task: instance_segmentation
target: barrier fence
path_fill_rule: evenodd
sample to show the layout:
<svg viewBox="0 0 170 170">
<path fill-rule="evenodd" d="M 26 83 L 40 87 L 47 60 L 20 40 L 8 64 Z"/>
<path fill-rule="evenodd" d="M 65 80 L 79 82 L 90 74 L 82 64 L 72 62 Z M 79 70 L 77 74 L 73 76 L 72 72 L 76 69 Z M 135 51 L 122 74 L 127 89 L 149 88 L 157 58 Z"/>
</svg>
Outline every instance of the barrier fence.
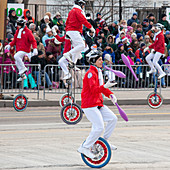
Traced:
<svg viewBox="0 0 170 170">
<path fill-rule="evenodd" d="M 27 78 L 23 83 L 22 87 L 20 82 L 19 84 L 17 81 L 18 76 L 17 72 L 16 65 L 10 64 L 0 64 L 0 93 L 2 94 L 23 93 L 21 92 L 28 93 L 33 93 L 37 94 L 37 99 L 39 99 L 39 95 L 40 91 L 38 90 L 43 90 L 43 99 L 46 99 L 46 94 L 63 94 L 67 92 L 67 84 L 66 80 L 63 80 L 64 74 L 59 65 L 46 65 L 43 70 L 41 68 L 39 64 L 35 65 L 31 64 L 25 66 L 28 67 Z M 147 73 L 150 69 L 148 65 L 133 65 L 132 67 L 134 71 L 139 79 L 139 81 L 136 81 L 130 70 L 124 65 L 113 65 L 111 69 L 119 70 L 125 73 L 126 78 L 120 78 L 116 76 L 115 79 L 118 84 L 114 87 L 110 89 L 114 91 L 118 90 L 127 91 L 153 91 L 155 84 L 155 74 L 149 74 Z M 79 65 L 81 66 L 77 66 L 81 71 L 75 71 L 72 68 L 70 71 L 74 80 L 74 83 L 71 83 L 75 94 L 80 94 L 82 89 L 83 83 L 83 79 L 86 72 L 89 68 L 89 66 L 85 66 Z M 170 82 L 170 65 L 161 65 L 166 73 L 166 77 L 162 78 L 159 84 L 160 86 L 160 91 L 163 90 L 162 86 L 167 86 L 166 90 L 169 90 Z M 108 77 L 112 78 L 113 74 L 109 75 L 109 71 L 103 69 L 104 81 L 105 83 L 108 79 Z"/>
<path fill-rule="evenodd" d="M 26 64 L 27 70 L 26 77 L 27 77 L 23 82 L 17 82 L 18 76 L 18 71 L 15 64 L 0 64 L 0 94 L 7 94 L 20 93 L 24 92 L 25 93 L 33 93 L 37 94 L 37 99 L 39 99 L 39 84 L 36 83 L 40 80 L 40 78 L 41 64 Z"/>
</svg>

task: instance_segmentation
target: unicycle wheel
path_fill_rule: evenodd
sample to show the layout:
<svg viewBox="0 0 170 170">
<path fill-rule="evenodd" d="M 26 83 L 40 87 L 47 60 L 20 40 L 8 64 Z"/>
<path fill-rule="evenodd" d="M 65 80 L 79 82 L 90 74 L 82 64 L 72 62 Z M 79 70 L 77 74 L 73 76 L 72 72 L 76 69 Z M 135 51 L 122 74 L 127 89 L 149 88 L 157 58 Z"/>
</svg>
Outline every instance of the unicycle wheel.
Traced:
<svg viewBox="0 0 170 170">
<path fill-rule="evenodd" d="M 63 94 L 60 98 L 60 99 L 59 103 L 61 107 L 65 106 L 67 104 L 72 102 L 73 104 L 74 102 L 74 97 L 70 95 L 67 93 Z"/>
<path fill-rule="evenodd" d="M 16 111 L 20 112 L 25 110 L 27 106 L 28 102 L 28 101 L 25 95 L 21 94 L 20 94 L 16 96 L 13 101 L 13 106 Z"/>
<path fill-rule="evenodd" d="M 92 168 L 101 168 L 107 165 L 109 162 L 111 158 L 111 150 L 110 146 L 106 140 L 100 137 L 99 138 L 94 145 L 92 151 L 96 156 L 96 157 L 97 158 L 93 159 L 87 157 L 83 154 L 81 154 L 82 159 L 86 165 Z"/>
<path fill-rule="evenodd" d="M 155 96 L 155 92 L 153 92 L 149 94 L 147 99 L 148 103 L 148 104 L 151 108 L 155 109 L 159 108 L 162 104 L 163 102 L 163 98 L 161 94 L 160 93 L 156 93 L 156 94 Z"/>
<path fill-rule="evenodd" d="M 80 107 L 80 106 L 75 103 L 70 103 L 66 104 L 61 110 L 61 114 L 60 112 L 62 120 L 67 124 L 77 124 L 82 118 L 82 113 L 83 115 L 82 110 Z"/>
</svg>

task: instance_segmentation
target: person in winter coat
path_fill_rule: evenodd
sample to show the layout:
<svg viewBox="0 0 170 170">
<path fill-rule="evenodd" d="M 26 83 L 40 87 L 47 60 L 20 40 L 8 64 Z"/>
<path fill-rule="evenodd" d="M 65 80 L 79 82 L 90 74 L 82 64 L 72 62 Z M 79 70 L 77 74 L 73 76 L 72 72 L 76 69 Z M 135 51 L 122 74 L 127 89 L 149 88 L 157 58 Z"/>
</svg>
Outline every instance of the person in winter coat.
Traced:
<svg viewBox="0 0 170 170">
<path fill-rule="evenodd" d="M 91 149 L 102 133 L 104 129 L 104 122 L 108 122 L 105 128 L 105 131 L 103 136 L 105 140 L 108 140 L 115 128 L 117 120 L 117 117 L 107 106 L 103 105 L 103 100 L 102 93 L 107 97 L 111 99 L 111 100 L 114 104 L 118 101 L 116 97 L 108 88 L 116 84 L 109 81 L 105 84 L 104 85 L 102 72 L 101 70 L 103 62 L 100 52 L 96 51 L 93 52 L 90 52 L 89 56 L 89 60 L 91 65 L 89 70 L 86 73 L 83 80 L 83 88 L 81 94 L 81 107 L 88 120 L 92 123 L 92 129 L 89 135 L 83 144 L 78 148 L 78 152 L 81 153 L 90 158 L 93 159 L 95 158 L 95 154 L 91 152 Z M 116 150 L 118 148 L 115 146 L 110 144 L 110 146 L 112 150 Z"/>
<path fill-rule="evenodd" d="M 117 44 L 114 42 L 115 38 L 114 36 L 110 35 L 109 35 L 106 40 L 106 42 L 105 47 L 107 44 L 111 44 L 110 45 L 114 52 L 117 48 Z"/>
<path fill-rule="evenodd" d="M 9 20 L 10 22 L 9 17 L 7 17 L 6 22 L 6 34 L 10 34 L 14 35 L 16 31 L 16 29 L 13 24 L 9 22 Z"/>
<path fill-rule="evenodd" d="M 127 21 L 127 25 L 130 26 L 131 26 L 133 22 L 138 23 L 136 24 L 140 24 L 140 22 L 137 18 L 138 16 L 137 12 L 134 12 L 132 18 Z"/>
<path fill-rule="evenodd" d="M 23 57 L 27 54 L 31 59 L 31 45 L 33 48 L 33 55 L 37 55 L 38 51 L 37 50 L 37 44 L 35 39 L 31 31 L 32 30 L 29 30 L 25 24 L 25 20 L 21 18 L 17 20 L 17 22 L 18 28 L 14 36 L 14 40 L 7 45 L 6 44 L 5 49 L 11 50 L 9 49 L 15 45 L 16 45 L 16 54 L 14 56 L 15 62 L 19 72 L 20 76 L 21 77 L 17 80 L 20 81 L 21 81 L 26 78 L 24 73 L 28 70 L 27 69 L 24 64 L 23 61 Z"/>
<path fill-rule="evenodd" d="M 49 39 L 54 39 L 56 37 L 53 36 L 52 29 L 48 27 L 46 30 L 46 34 L 42 37 L 42 42 L 44 46 L 45 48 L 46 46 L 46 45 L 45 41 Z"/>
<path fill-rule="evenodd" d="M 162 28 L 163 30 L 163 25 L 161 24 L 155 24 L 153 28 L 155 32 L 154 39 L 154 43 L 148 47 L 145 48 L 144 51 L 145 52 L 150 49 L 153 49 L 151 53 L 146 57 L 146 60 L 149 65 L 151 68 L 151 70 L 147 73 L 150 74 L 156 72 L 155 66 L 157 68 L 160 74 L 158 78 L 159 79 L 160 79 L 166 75 L 164 71 L 163 71 L 161 67 L 158 63 L 158 62 L 160 58 L 164 53 L 165 49 L 165 42 L 163 33 Z M 153 62 L 150 60 L 153 59 Z"/>
<path fill-rule="evenodd" d="M 158 21 L 158 23 L 162 24 L 166 30 L 166 31 L 170 31 L 170 25 L 168 21 L 166 19 L 167 15 L 166 14 L 162 14 L 161 16 L 161 20 Z"/>
<path fill-rule="evenodd" d="M 76 64 L 77 60 L 82 58 L 81 51 L 84 50 L 85 46 L 85 41 L 84 43 L 82 36 L 79 34 L 82 34 L 83 25 L 87 27 L 89 29 L 94 33 L 95 33 L 95 30 L 87 20 L 85 16 L 85 14 L 83 10 L 85 5 L 85 1 L 83 0 L 75 0 L 75 4 L 70 12 L 69 11 L 68 17 L 66 21 L 66 36 L 70 38 L 72 43 L 73 48 L 68 52 L 63 55 L 70 63 L 72 63 Z M 71 77 L 71 74 L 69 74 L 68 77 Z"/>
<path fill-rule="evenodd" d="M 94 40 L 95 34 L 90 31 L 89 30 L 85 36 L 85 41 L 89 48 L 90 49 L 92 48 L 90 47 L 94 44 Z"/>
<path fill-rule="evenodd" d="M 8 15 L 9 19 L 9 22 L 13 24 L 14 27 L 17 27 L 17 20 L 18 18 L 16 14 L 15 10 L 11 9 L 9 12 L 9 17 Z"/>
<path fill-rule="evenodd" d="M 115 64 L 115 54 L 113 50 L 114 49 L 112 49 L 110 44 L 107 44 L 107 45 L 103 53 L 102 58 L 104 61 L 105 54 L 110 54 L 110 55 L 112 59 L 112 63 Z"/>
</svg>

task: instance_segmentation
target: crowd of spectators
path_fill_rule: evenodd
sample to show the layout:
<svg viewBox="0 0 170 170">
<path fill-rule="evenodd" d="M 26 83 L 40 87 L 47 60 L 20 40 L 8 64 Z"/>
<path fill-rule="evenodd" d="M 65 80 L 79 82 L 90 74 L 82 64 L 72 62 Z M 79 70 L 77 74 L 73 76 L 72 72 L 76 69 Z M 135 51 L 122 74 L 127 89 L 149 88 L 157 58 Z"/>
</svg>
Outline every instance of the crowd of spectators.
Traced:
<svg viewBox="0 0 170 170">
<path fill-rule="evenodd" d="M 98 12 L 94 21 L 91 17 L 90 13 L 85 14 L 87 19 L 96 30 L 95 34 L 93 33 L 84 26 L 82 35 L 86 45 L 85 51 L 82 51 L 83 57 L 80 61 L 79 59 L 77 65 L 89 65 L 87 60 L 86 55 L 90 50 L 93 45 L 96 45 L 102 49 L 103 53 L 103 60 L 105 60 L 105 56 L 109 54 L 111 57 L 113 65 L 122 65 L 123 63 L 121 56 L 122 52 L 131 59 L 133 64 L 139 66 L 137 65 L 147 64 L 145 58 L 151 51 L 144 52 L 144 49 L 153 43 L 154 33 L 152 29 L 153 24 L 160 23 L 164 25 L 164 33 L 166 48 L 164 55 L 161 58 L 160 64 L 170 64 L 170 44 L 170 24 L 166 19 L 166 15 L 162 13 L 161 20 L 157 21 L 157 20 L 151 12 L 141 23 L 138 18 L 138 14 L 134 12 L 129 20 L 114 21 L 113 23 L 109 24 L 103 19 L 101 14 L 102 13 Z M 47 12 L 42 19 L 38 23 L 31 15 L 31 11 L 25 8 L 23 18 L 27 21 L 26 23 L 27 27 L 31 30 L 37 42 L 38 54 L 37 56 L 32 57 L 31 61 L 25 59 L 27 63 L 34 64 L 41 64 L 41 72 L 39 73 L 35 70 L 31 71 L 32 76 L 27 75 L 31 85 L 29 86 L 32 88 L 37 88 L 38 83 L 40 86 L 42 81 L 35 78 L 35 83 L 33 80 L 33 76 L 37 77 L 39 74 L 43 74 L 45 78 L 48 86 L 52 90 L 53 86 L 57 87 L 61 86 L 60 78 L 62 81 L 62 79 L 55 71 L 43 72 L 44 67 L 48 64 L 58 64 L 59 59 L 62 57 L 64 42 L 59 42 L 54 36 L 52 32 L 52 28 L 54 25 L 56 26 L 58 35 L 62 38 L 65 34 L 65 21 L 59 12 L 52 18 L 50 12 Z M 17 26 L 16 22 L 18 18 L 14 10 L 10 10 L 6 21 L 6 44 L 12 41 L 16 30 Z M 11 48 L 11 51 L 5 51 L 5 59 L 4 63 L 14 63 L 15 48 Z M 52 72 L 57 78 L 54 80 L 52 80 L 51 76 Z M 137 75 L 142 71 L 138 68 L 136 71 Z M 24 88 L 29 88 L 26 82 Z M 169 69 L 167 69 L 169 75 Z M 162 85 L 165 87 L 165 84 Z M 0 60 L 2 60 L 1 56 Z"/>
</svg>

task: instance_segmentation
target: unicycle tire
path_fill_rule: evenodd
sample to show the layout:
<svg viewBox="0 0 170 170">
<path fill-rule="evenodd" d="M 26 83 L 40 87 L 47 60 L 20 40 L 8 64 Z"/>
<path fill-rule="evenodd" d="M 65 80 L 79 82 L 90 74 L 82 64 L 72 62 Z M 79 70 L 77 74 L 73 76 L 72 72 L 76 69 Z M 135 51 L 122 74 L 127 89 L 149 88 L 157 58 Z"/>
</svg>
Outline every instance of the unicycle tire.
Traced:
<svg viewBox="0 0 170 170">
<path fill-rule="evenodd" d="M 95 145 L 94 145 L 96 149 L 94 153 L 94 154 L 98 156 L 94 159 L 89 158 L 87 157 L 83 154 L 81 154 L 82 159 L 86 165 L 92 168 L 101 168 L 107 165 L 109 162 L 111 158 L 111 150 L 110 146 L 106 140 L 100 137 L 99 138 L 95 143 Z"/>
<path fill-rule="evenodd" d="M 81 121 L 83 113 L 82 114 L 82 110 L 80 106 L 75 103 L 69 103 L 67 104 L 63 107 L 62 108 L 60 114 L 63 121 L 67 124 L 72 125 L 76 124 Z"/>
<path fill-rule="evenodd" d="M 71 96 L 67 93 L 66 93 L 64 94 L 60 97 L 59 103 L 61 107 L 65 106 L 66 104 L 71 103 L 71 99 L 73 104 L 75 101 L 73 96 Z"/>
<path fill-rule="evenodd" d="M 159 108 L 162 104 L 163 102 L 163 98 L 161 94 L 159 93 L 158 92 L 155 96 L 155 92 L 153 92 L 149 94 L 147 98 L 148 105 L 152 108 L 155 109 Z M 156 101 L 155 99 L 156 96 Z"/>
<path fill-rule="evenodd" d="M 16 96 L 13 101 L 13 106 L 16 111 L 20 112 L 25 110 L 28 104 L 28 101 L 26 96 L 22 94 L 20 94 Z"/>
</svg>

